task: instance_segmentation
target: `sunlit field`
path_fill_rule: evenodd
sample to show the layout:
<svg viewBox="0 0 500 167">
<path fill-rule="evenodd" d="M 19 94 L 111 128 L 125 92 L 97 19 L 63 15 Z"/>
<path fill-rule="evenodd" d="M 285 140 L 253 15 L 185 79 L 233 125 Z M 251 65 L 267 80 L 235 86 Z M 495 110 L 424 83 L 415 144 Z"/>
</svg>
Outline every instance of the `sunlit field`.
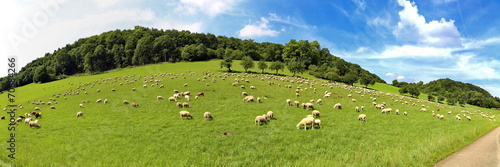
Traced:
<svg viewBox="0 0 500 167">
<path fill-rule="evenodd" d="M 445 105 L 397 95 L 397 88 L 379 83 L 366 89 L 329 82 L 300 73 L 301 78 L 292 77 L 287 71 L 279 71 L 280 75 L 260 74 L 260 70 L 251 69 L 254 73 L 244 73 L 237 60 L 233 64 L 234 73 L 228 73 L 220 67 L 218 59 L 213 61 L 152 65 L 112 71 L 95 75 L 69 77 L 65 79 L 43 84 L 30 84 L 16 89 L 16 103 L 24 107 L 15 111 L 18 117 L 39 107 L 43 118 L 38 118 L 41 128 L 30 127 L 23 121 L 16 126 L 15 137 L 15 160 L 8 157 L 10 144 L 9 117 L 4 110 L 0 116 L 7 116 L 6 120 L 0 120 L 0 160 L 7 166 L 319 166 L 431 166 L 487 133 L 500 124 L 494 117 L 499 111 L 479 108 L 466 108 Z M 321 111 L 322 128 L 297 129 L 296 124 L 313 110 L 286 105 L 287 99 L 304 103 L 321 99 L 323 104 L 314 103 L 314 109 Z M 256 116 L 265 114 L 273 110 L 275 118 L 266 124 L 258 125 L 254 121 Z M 175 102 L 167 100 L 174 94 L 174 90 L 191 93 L 189 102 L 184 97 Z M 372 103 L 386 103 L 386 108 L 392 108 L 393 112 L 384 115 Z M 242 92 L 260 98 L 261 102 L 244 102 Z M 1 109 L 9 104 L 6 93 L 0 96 Z M 188 111 L 193 115 L 193 119 L 180 118 L 179 111 Z M 203 117 L 203 112 L 210 112 L 215 118 L 207 122 Z M 178 108 L 176 102 L 188 102 L 190 108 Z M 367 122 L 357 121 L 360 114 L 367 114 Z M 52 105 L 37 105 L 31 102 L 52 102 Z M 342 103 L 342 109 L 333 109 L 335 103 Z M 99 99 L 108 99 L 108 104 L 95 102 Z M 123 102 L 124 100 L 138 104 L 138 108 Z M 365 111 L 355 112 L 357 107 L 364 106 Z M 431 115 L 436 114 L 444 115 L 443 120 Z M 75 117 L 78 111 L 84 112 L 82 117 Z M 204 92 L 204 96 L 195 98 L 198 92 Z M 332 92 L 331 97 L 324 97 L 326 92 Z M 467 121 L 464 115 L 472 117 L 472 121 Z M 462 120 L 454 119 L 458 113 Z M 426 108 L 426 112 L 421 112 L 421 108 Z M 400 111 L 399 115 L 395 113 L 396 109 Z M 403 112 L 409 113 L 404 117 Z M 156 97 L 163 96 L 163 100 Z"/>
</svg>

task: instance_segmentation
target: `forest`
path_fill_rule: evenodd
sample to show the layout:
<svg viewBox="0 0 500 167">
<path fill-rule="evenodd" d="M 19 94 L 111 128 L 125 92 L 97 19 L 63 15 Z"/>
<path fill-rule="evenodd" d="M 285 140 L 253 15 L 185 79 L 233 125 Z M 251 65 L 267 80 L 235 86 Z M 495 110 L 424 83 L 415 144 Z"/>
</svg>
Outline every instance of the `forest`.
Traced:
<svg viewBox="0 0 500 167">
<path fill-rule="evenodd" d="M 166 30 L 137 26 L 133 29 L 109 31 L 101 34 L 79 39 L 72 44 L 67 45 L 30 62 L 18 72 L 15 79 L 17 86 L 21 86 L 32 83 L 43 83 L 66 78 L 71 75 L 82 75 L 99 73 L 110 70 L 161 63 L 204 61 L 214 59 L 221 59 L 220 67 L 232 72 L 233 60 L 243 60 L 246 72 L 253 67 L 252 61 L 259 61 L 258 68 L 263 72 L 268 69 L 277 74 L 286 67 L 293 75 L 307 72 L 316 77 L 332 81 L 350 84 L 359 83 L 366 86 L 386 82 L 376 75 L 362 68 L 356 64 L 348 62 L 330 53 L 327 48 L 322 48 L 318 41 L 297 40 L 292 39 L 284 45 L 267 42 L 258 43 L 250 39 L 244 40 L 232 37 L 218 36 L 208 33 L 194 33 L 183 30 Z M 404 82 L 392 85 L 402 88 L 402 94 L 409 93 L 413 96 L 425 91 L 438 99 L 445 97 L 449 103 L 455 100 L 461 104 L 466 103 L 483 107 L 500 107 L 500 98 L 494 98 L 486 91 L 478 87 L 467 85 L 470 89 L 463 91 L 454 87 L 444 87 L 440 84 L 429 83 L 424 86 L 420 83 L 409 84 Z M 2 77 L 0 81 L 0 91 L 8 90 L 9 86 L 8 77 Z M 269 66 L 264 62 L 270 62 Z M 454 90 L 448 92 L 448 88 Z M 413 90 L 411 94 L 408 90 Z"/>
</svg>

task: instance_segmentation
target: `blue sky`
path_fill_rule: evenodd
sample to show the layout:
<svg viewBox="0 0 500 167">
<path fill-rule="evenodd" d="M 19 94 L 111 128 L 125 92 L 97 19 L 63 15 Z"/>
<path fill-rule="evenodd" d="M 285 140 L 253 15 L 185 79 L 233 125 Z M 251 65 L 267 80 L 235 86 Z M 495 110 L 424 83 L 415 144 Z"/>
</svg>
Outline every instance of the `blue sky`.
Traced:
<svg viewBox="0 0 500 167">
<path fill-rule="evenodd" d="M 253 39 L 258 42 L 271 42 L 284 44 L 291 39 L 317 41 L 334 55 L 357 64 L 381 77 L 389 83 L 394 79 L 410 82 L 422 81 L 427 82 L 441 78 L 450 78 L 454 80 L 471 83 L 483 87 L 495 96 L 500 96 L 500 11 L 500 2 L 492 0 L 391 0 L 387 1 L 341 0 L 332 1 L 316 0 L 183 0 L 154 1 L 146 0 L 93 0 L 83 1 L 61 0 L 8 0 L 0 2 L 0 20 L 3 26 L 0 27 L 0 64 L 6 64 L 8 56 L 15 55 L 19 60 L 18 65 L 23 66 L 33 60 L 79 39 L 111 30 L 120 29 L 131 29 L 136 25 L 161 29 L 180 29 L 246 39 Z M 1 65 L 0 76 L 7 76 L 7 68 Z"/>
</svg>

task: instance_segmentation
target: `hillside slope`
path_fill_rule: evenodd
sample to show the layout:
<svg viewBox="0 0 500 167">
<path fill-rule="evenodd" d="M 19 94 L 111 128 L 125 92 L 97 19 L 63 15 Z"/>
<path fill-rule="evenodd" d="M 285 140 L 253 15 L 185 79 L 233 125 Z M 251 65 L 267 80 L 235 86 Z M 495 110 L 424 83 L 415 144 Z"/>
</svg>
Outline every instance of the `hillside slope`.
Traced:
<svg viewBox="0 0 500 167">
<path fill-rule="evenodd" d="M 234 66 L 235 73 L 225 73 L 218 65 L 221 61 L 170 63 L 145 66 L 87 76 L 74 76 L 48 83 L 26 85 L 15 90 L 16 102 L 24 107 L 15 111 L 19 116 L 33 111 L 34 107 L 40 107 L 44 117 L 38 118 L 41 128 L 31 128 L 21 121 L 16 127 L 15 136 L 16 161 L 8 158 L 9 150 L 2 148 L 0 160 L 18 166 L 116 166 L 317 166 L 349 166 L 355 164 L 361 166 L 431 166 L 499 125 L 495 118 L 499 111 L 455 107 L 337 83 L 329 82 L 304 75 L 292 78 L 287 71 L 285 77 L 263 74 L 246 74 L 241 67 Z M 301 103 L 322 99 L 322 105 L 314 103 L 314 109 L 321 111 L 322 128 L 297 129 L 296 124 L 312 110 L 286 105 L 286 98 Z M 177 108 L 175 102 L 170 102 L 165 99 L 174 95 L 174 90 L 191 92 L 189 101 L 182 98 L 176 102 L 188 102 L 191 108 Z M 254 118 L 269 111 L 275 112 L 275 119 L 264 125 L 255 125 Z M 9 141 L 8 120 L 0 120 L 0 140 Z M 261 103 L 243 101 L 242 91 L 262 99 Z M 374 101 L 394 110 L 388 114 L 381 114 L 373 105 Z M 183 110 L 191 112 L 195 119 L 180 119 L 179 114 Z M 214 121 L 205 121 L 202 116 L 204 112 L 211 112 L 214 116 Z M 1 108 L 9 103 L 5 94 L 0 96 Z M 138 108 L 123 104 L 124 99 L 139 104 Z M 358 121 L 358 114 L 367 114 L 368 122 Z M 40 101 L 52 104 L 56 109 L 50 109 L 50 105 L 31 104 Z M 96 99 L 109 99 L 109 104 L 96 103 Z M 335 103 L 342 103 L 342 109 L 333 109 Z M 353 109 L 364 105 L 365 110 L 357 112 Z M 0 147 L 8 149 L 9 143 L 1 142 Z M 444 115 L 444 119 L 437 119 L 433 114 Z M 78 118 L 74 115 L 80 111 L 85 115 Z M 204 92 L 205 96 L 195 97 L 197 92 Z M 465 121 L 464 115 L 472 117 L 472 121 Z M 327 91 L 332 93 L 330 98 L 324 96 Z M 164 96 L 165 100 L 158 100 L 156 96 Z M 456 114 L 462 117 L 461 121 L 455 119 Z M 426 108 L 427 112 L 420 112 L 421 108 Z M 409 116 L 403 116 L 402 112 L 407 112 Z M 257 89 L 248 89 L 253 85 Z M 394 112 L 400 110 L 399 115 Z"/>
</svg>

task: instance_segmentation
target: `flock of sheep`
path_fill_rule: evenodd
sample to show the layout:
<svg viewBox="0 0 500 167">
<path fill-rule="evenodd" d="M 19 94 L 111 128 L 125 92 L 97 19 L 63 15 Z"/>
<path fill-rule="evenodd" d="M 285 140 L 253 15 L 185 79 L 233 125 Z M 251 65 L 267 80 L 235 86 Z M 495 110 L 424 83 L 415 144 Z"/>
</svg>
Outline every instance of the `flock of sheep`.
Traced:
<svg viewBox="0 0 500 167">
<path fill-rule="evenodd" d="M 256 74 L 213 73 L 207 72 L 203 72 L 202 78 L 198 78 L 197 81 L 210 81 L 215 84 L 218 79 L 225 80 L 231 77 L 236 77 L 230 85 L 237 86 L 244 91 L 241 94 L 244 102 L 248 102 L 263 103 L 267 96 L 257 97 L 251 95 L 251 91 L 257 90 L 256 86 L 248 86 L 249 90 L 245 84 L 250 85 L 250 78 L 255 78 L 261 81 L 267 81 L 267 84 L 271 86 L 280 87 L 286 91 L 291 98 L 285 100 L 285 105 L 312 111 L 312 113 L 299 121 L 295 128 L 314 129 L 321 128 L 320 112 L 317 108 L 321 108 L 328 116 L 331 112 L 327 110 L 343 110 L 343 105 L 339 102 L 343 97 L 338 91 L 350 92 L 346 97 L 350 99 L 348 106 L 355 106 L 354 111 L 359 113 L 358 120 L 366 123 L 368 115 L 373 114 L 366 111 L 364 106 L 371 106 L 374 108 L 368 110 L 379 110 L 383 114 L 400 114 L 399 109 L 391 109 L 402 105 L 416 106 L 421 104 L 420 112 L 426 112 L 430 105 L 435 105 L 440 110 L 450 106 L 440 104 L 427 101 L 394 94 L 379 92 L 363 88 L 313 79 L 313 80 L 296 77 L 283 77 L 270 75 Z M 68 91 L 53 94 L 47 101 L 39 100 L 27 101 L 35 106 L 33 110 L 15 120 L 20 123 L 23 119 L 31 127 L 41 128 L 38 120 L 32 120 L 32 117 L 41 118 L 41 112 L 34 112 L 41 110 L 41 106 L 45 105 L 50 106 L 49 109 L 56 110 L 56 105 L 60 102 L 56 99 L 62 99 L 67 100 L 71 95 L 81 99 L 80 93 L 89 94 L 87 89 L 97 87 L 101 84 L 117 84 L 121 86 L 129 84 L 140 83 L 143 89 L 158 87 L 160 90 L 165 88 L 160 78 L 166 77 L 172 79 L 181 77 L 186 78 L 184 74 L 161 73 L 142 76 L 129 75 L 121 77 L 107 78 L 79 85 L 75 87 L 70 87 Z M 168 103 L 175 104 L 176 107 L 186 109 L 191 107 L 189 102 L 206 95 L 204 92 L 198 92 L 192 100 L 191 97 L 191 91 L 185 91 L 173 90 L 172 96 L 165 98 L 161 95 L 156 96 L 156 100 L 164 100 Z M 467 111 L 463 111 L 462 115 L 458 114 L 454 117 L 460 121 L 462 116 L 469 121 L 473 119 L 469 115 L 477 115 L 494 120 L 495 116 L 485 112 L 476 111 L 472 112 Z M 265 125 L 275 118 L 274 111 L 269 111 L 265 114 L 256 116 L 254 121 L 255 125 Z M 297 100 L 290 100 L 294 98 L 304 98 L 300 95 L 307 91 L 309 91 L 316 95 L 318 97 L 302 103 Z M 179 112 L 180 120 L 187 119 L 193 119 L 193 115 L 188 111 L 183 110 Z M 378 103 L 377 98 L 383 96 L 390 97 L 393 101 L 389 107 L 386 102 Z M 91 101 L 84 98 L 75 110 L 82 109 Z M 214 118 L 211 112 L 203 112 L 203 118 L 209 122 Z M 104 105 L 109 104 L 111 100 L 107 99 L 97 99 L 95 103 Z M 139 103 L 123 100 L 122 103 L 134 107 L 139 107 Z M 439 119 L 445 119 L 444 114 L 435 114 L 438 112 L 432 111 L 432 115 Z M 326 101 L 335 105 L 328 107 L 318 107 L 324 105 Z M 112 92 L 120 92 L 119 86 L 108 91 Z M 137 92 L 142 90 L 136 88 L 132 88 L 128 90 L 132 92 Z M 75 117 L 82 117 L 84 112 L 78 111 Z M 327 89 L 323 94 L 318 94 L 318 89 Z M 102 93 L 106 90 L 97 89 L 94 93 Z M 190 76 L 199 74 L 188 71 Z M 182 87 L 188 87 L 190 83 L 184 83 Z M 408 116 L 409 111 L 404 111 L 403 115 Z M 19 110 L 25 109 L 21 104 Z M 211 86 L 207 82 L 204 86 Z M 452 115 L 451 111 L 446 114 Z M 68 84 L 73 86 L 73 82 Z M 5 119 L 5 115 L 0 118 Z M 365 103 L 369 101 L 372 103 Z"/>
</svg>

